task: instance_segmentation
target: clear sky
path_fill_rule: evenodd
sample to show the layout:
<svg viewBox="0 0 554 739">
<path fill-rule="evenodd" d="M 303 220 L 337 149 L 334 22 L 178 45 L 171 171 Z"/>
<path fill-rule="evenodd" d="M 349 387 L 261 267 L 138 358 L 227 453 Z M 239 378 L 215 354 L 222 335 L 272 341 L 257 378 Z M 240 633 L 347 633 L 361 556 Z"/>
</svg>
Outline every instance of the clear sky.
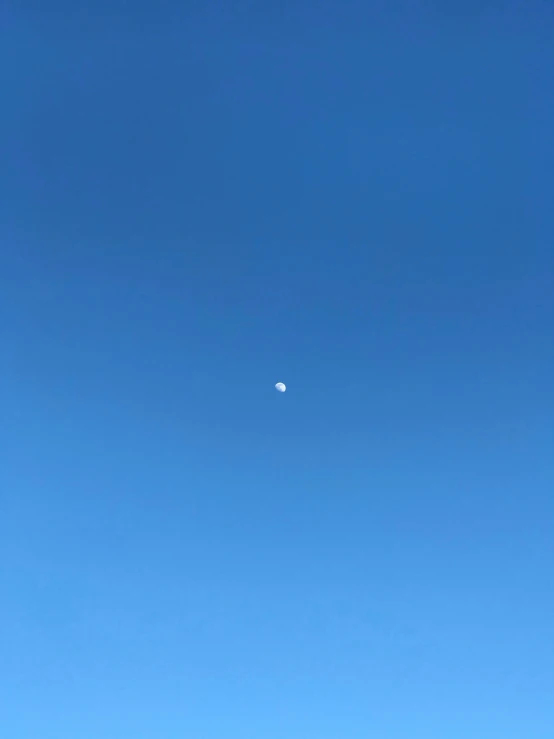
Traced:
<svg viewBox="0 0 554 739">
<path fill-rule="evenodd" d="M 3 31 L 0 286 L 1 335 L 0 394 L 0 724 L 3 737 L 18 739 L 553 739 L 554 724 L 554 5 L 546 1 L 282 2 L 8 1 Z"/>
</svg>

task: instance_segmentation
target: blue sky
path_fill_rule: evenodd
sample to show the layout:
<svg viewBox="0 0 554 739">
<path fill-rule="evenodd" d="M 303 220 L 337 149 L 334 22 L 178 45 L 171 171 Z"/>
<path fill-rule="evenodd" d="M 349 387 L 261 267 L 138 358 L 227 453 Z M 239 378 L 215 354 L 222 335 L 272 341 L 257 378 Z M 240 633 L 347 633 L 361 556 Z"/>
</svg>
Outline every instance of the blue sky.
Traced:
<svg viewBox="0 0 554 739">
<path fill-rule="evenodd" d="M 9 739 L 223 739 L 550 739 L 554 734 L 554 390 L 554 93 L 554 9 L 548 2 L 379 2 L 186 3 L 60 2 L 8 2 L 3 42 L 4 138 L 1 245 L 0 608 L 0 723 Z M 287 382 L 287 394 L 275 393 L 276 381 Z"/>
</svg>

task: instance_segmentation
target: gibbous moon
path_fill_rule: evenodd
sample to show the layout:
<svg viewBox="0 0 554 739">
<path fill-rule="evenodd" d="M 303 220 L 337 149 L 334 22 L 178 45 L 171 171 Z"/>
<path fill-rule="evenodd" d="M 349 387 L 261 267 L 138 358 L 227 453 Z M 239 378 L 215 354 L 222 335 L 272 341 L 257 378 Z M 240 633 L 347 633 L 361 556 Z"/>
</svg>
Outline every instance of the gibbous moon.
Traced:
<svg viewBox="0 0 554 739">
<path fill-rule="evenodd" d="M 279 382 L 277 383 L 276 383 L 275 387 L 278 392 L 284 393 L 286 390 L 286 386 L 284 383 L 280 382 Z"/>
</svg>

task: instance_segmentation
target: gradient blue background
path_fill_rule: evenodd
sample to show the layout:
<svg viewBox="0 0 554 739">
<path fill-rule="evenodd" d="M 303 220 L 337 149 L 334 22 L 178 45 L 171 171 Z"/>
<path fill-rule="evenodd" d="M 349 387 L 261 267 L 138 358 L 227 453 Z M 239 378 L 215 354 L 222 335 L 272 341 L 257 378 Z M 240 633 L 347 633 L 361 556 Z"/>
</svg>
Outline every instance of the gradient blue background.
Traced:
<svg viewBox="0 0 554 739">
<path fill-rule="evenodd" d="M 3 132 L 1 264 L 0 611 L 0 725 L 8 739 L 551 739 L 554 735 L 554 92 L 554 7 L 549 2 L 241 2 L 52 2 L 8 2 L 3 35 Z M 277 380 L 288 384 L 285 396 L 272 388 Z"/>
</svg>

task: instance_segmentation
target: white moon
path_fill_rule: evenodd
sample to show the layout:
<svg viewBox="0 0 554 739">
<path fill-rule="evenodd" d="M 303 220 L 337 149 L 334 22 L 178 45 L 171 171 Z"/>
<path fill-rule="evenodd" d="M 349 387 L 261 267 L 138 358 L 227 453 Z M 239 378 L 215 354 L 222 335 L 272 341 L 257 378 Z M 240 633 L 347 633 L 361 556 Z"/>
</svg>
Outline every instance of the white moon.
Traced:
<svg viewBox="0 0 554 739">
<path fill-rule="evenodd" d="M 275 387 L 278 392 L 284 393 L 286 390 L 286 386 L 284 383 L 280 382 L 279 382 L 277 383 L 276 383 Z"/>
</svg>

